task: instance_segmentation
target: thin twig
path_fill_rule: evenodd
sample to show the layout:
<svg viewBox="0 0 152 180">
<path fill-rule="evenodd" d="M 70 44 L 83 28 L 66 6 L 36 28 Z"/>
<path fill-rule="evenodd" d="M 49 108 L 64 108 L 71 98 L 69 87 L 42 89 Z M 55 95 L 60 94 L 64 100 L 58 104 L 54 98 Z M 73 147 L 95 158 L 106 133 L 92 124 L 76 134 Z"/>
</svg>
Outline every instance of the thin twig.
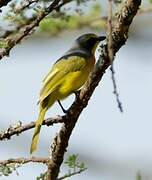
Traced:
<svg viewBox="0 0 152 180">
<path fill-rule="evenodd" d="M 72 176 L 75 175 L 79 174 L 86 170 L 88 168 L 83 168 L 85 169 L 81 169 L 78 171 L 65 175 L 64 176 L 57 179 L 58 180 L 62 180 Z"/>
<path fill-rule="evenodd" d="M 111 72 L 111 76 L 113 84 L 114 91 L 112 92 L 114 93 L 116 97 L 116 101 L 118 105 L 118 107 L 121 113 L 123 113 L 123 109 L 122 104 L 119 97 L 119 93 L 118 93 L 116 81 L 115 76 L 114 66 L 112 62 L 112 64 L 110 68 Z"/>
<path fill-rule="evenodd" d="M 16 163 L 23 164 L 31 162 L 36 163 L 34 162 L 39 163 L 47 164 L 48 160 L 48 158 L 42 157 L 32 157 L 30 158 L 19 158 L 4 160 L 0 160 L 0 165 L 5 165 L 13 163 Z"/>
<path fill-rule="evenodd" d="M 40 0 L 29 0 L 27 1 L 19 7 L 14 10 L 14 13 L 18 14 L 25 9 L 28 8 L 33 4 L 38 2 Z"/>
<path fill-rule="evenodd" d="M 115 78 L 115 74 L 113 62 L 114 56 L 112 41 L 112 17 L 113 17 L 112 13 L 113 15 L 112 10 L 112 0 L 109 0 L 109 6 L 108 21 L 108 53 L 111 64 L 110 71 L 111 69 L 111 76 L 114 90 L 113 93 L 115 94 L 117 103 L 118 105 L 118 109 L 119 107 L 120 112 L 123 112 L 122 104 L 119 98 L 119 94 L 117 88 L 116 80 Z"/>
</svg>

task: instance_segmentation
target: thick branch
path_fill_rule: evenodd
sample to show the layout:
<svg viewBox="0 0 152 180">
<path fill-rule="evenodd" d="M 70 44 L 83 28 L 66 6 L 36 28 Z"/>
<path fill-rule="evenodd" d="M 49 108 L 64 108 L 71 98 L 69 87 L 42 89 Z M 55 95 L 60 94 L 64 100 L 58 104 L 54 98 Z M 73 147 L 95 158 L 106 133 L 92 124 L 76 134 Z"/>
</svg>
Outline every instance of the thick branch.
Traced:
<svg viewBox="0 0 152 180">
<path fill-rule="evenodd" d="M 28 124 L 24 125 L 23 126 L 21 122 L 17 123 L 16 125 L 12 126 L 11 126 L 6 130 L 2 132 L 0 132 L 0 140 L 9 139 L 12 137 L 10 136 L 17 135 L 18 135 L 23 132 L 30 129 L 35 127 L 35 122 L 32 122 Z M 44 121 L 43 124 L 44 125 L 50 126 L 57 123 L 62 123 L 64 120 L 64 116 L 62 117 L 63 116 L 59 116 L 54 118 L 49 118 Z"/>
<path fill-rule="evenodd" d="M 110 60 L 108 55 L 107 46 L 108 45 L 104 45 L 101 50 L 102 51 L 100 57 L 92 74 L 87 84 L 81 91 L 79 96 L 69 109 L 66 115 L 65 120 L 61 129 L 55 138 L 52 144 L 52 151 L 48 172 L 48 179 L 53 180 L 57 178 L 60 168 L 61 165 L 63 161 L 64 154 L 68 145 L 68 142 L 73 129 L 80 115 L 83 110 L 87 105 L 90 98 L 95 89 L 98 85 L 105 71 L 110 65 Z M 120 47 L 124 45 L 127 39 L 128 35 L 128 30 L 131 23 L 133 19 L 136 14 L 139 7 L 141 3 L 141 0 L 128 0 L 124 5 L 121 10 L 119 14 L 118 12 L 116 23 L 113 29 L 112 34 L 112 44 L 114 56 L 116 53 L 120 48 Z"/>
</svg>

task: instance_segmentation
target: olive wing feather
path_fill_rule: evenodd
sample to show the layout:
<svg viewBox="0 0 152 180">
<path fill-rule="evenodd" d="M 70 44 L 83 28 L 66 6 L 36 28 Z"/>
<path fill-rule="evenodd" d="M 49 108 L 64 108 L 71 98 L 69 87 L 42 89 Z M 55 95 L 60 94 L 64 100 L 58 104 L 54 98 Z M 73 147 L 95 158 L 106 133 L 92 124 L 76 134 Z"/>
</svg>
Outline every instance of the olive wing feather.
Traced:
<svg viewBox="0 0 152 180">
<path fill-rule="evenodd" d="M 69 56 L 71 57 L 60 59 L 62 60 L 57 61 L 57 63 L 53 65 L 53 67 L 52 68 L 44 79 L 42 84 L 43 86 L 40 92 L 40 99 L 39 101 L 41 102 L 49 95 L 56 90 L 57 87 L 61 85 L 61 84 L 64 80 L 65 75 L 66 75 L 71 72 L 74 72 L 79 71 L 86 67 L 86 59 L 84 57 L 76 56 Z"/>
</svg>

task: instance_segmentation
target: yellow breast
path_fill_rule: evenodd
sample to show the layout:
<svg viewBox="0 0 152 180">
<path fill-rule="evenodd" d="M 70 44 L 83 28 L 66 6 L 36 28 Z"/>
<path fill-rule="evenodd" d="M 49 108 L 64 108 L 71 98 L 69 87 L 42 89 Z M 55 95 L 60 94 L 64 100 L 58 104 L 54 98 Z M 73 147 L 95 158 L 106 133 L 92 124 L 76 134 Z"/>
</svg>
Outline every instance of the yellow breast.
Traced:
<svg viewBox="0 0 152 180">
<path fill-rule="evenodd" d="M 88 63 L 86 67 L 80 71 L 73 72 L 69 72 L 65 77 L 64 80 L 58 90 L 58 91 L 60 95 L 60 99 L 63 99 L 72 93 L 79 89 L 84 85 L 87 80 L 90 73 L 94 66 L 95 60 L 95 58 L 91 58 L 93 59 L 87 60 Z"/>
</svg>

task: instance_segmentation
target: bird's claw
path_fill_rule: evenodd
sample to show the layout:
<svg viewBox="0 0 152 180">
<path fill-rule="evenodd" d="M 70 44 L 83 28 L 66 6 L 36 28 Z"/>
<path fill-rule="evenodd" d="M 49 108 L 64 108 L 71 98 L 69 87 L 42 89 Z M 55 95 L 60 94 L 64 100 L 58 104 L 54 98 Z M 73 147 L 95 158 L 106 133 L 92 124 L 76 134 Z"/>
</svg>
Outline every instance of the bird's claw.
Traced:
<svg viewBox="0 0 152 180">
<path fill-rule="evenodd" d="M 74 92 L 76 100 L 78 98 L 80 94 L 80 90 Z"/>
<path fill-rule="evenodd" d="M 58 101 L 59 105 L 61 108 L 64 114 L 65 113 L 66 115 L 67 111 L 65 108 L 64 110 L 64 108 L 59 100 Z"/>
</svg>

